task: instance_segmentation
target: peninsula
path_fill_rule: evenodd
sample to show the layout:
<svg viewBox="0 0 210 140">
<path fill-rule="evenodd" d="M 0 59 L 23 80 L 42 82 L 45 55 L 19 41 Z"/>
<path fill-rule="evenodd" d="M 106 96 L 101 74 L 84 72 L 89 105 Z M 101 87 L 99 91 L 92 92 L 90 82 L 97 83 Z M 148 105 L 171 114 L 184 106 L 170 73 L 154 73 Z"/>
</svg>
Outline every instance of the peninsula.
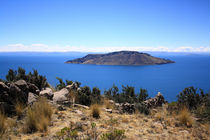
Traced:
<svg viewBox="0 0 210 140">
<path fill-rule="evenodd" d="M 116 52 L 113 52 L 105 54 L 89 54 L 84 57 L 71 60 L 70 60 L 65 63 L 82 64 L 88 64 L 105 65 L 149 65 L 162 64 L 173 63 L 175 62 L 170 60 L 151 56 L 150 54 L 137 52 L 138 51 L 120 51 Z"/>
</svg>

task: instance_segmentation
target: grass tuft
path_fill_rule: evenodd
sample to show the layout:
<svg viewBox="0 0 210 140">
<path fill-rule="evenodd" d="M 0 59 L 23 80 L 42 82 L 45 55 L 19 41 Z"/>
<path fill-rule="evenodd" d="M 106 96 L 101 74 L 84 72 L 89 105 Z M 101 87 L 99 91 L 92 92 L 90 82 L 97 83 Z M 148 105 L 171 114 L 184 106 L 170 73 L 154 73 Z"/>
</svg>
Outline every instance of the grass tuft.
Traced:
<svg viewBox="0 0 210 140">
<path fill-rule="evenodd" d="M 94 118 L 100 118 L 100 108 L 98 104 L 95 104 L 91 106 L 91 113 Z"/>
<path fill-rule="evenodd" d="M 51 120 L 51 118 L 53 111 L 51 106 L 44 97 L 41 97 L 40 99 L 29 108 L 28 108 L 26 120 L 25 126 L 25 130 L 27 133 L 31 133 L 36 131 L 45 132 L 47 131 L 47 128 Z"/>
<path fill-rule="evenodd" d="M 187 126 L 187 127 L 191 127 L 193 124 L 193 120 L 189 111 L 185 106 L 180 112 L 178 118 L 179 116 L 179 121 L 183 124 Z"/>
<path fill-rule="evenodd" d="M 112 103 L 110 103 L 110 101 L 106 99 L 104 99 L 104 102 L 103 102 L 106 109 L 113 109 L 114 108 Z"/>
<path fill-rule="evenodd" d="M 5 134 L 6 130 L 6 125 L 5 124 L 6 120 L 6 116 L 4 115 L 5 114 L 0 111 L 0 138 Z"/>
<path fill-rule="evenodd" d="M 15 110 L 18 117 L 19 118 L 22 116 L 23 112 L 23 111 L 25 107 L 22 103 L 18 102 L 17 103 L 15 106 Z"/>
</svg>

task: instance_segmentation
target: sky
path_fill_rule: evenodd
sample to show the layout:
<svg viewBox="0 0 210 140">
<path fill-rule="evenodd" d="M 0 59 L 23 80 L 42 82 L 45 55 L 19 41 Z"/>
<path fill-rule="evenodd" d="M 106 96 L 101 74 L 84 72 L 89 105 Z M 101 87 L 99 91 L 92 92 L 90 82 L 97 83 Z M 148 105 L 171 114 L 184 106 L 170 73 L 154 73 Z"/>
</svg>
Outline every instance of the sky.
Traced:
<svg viewBox="0 0 210 140">
<path fill-rule="evenodd" d="M 61 52 L 70 51 L 93 52 L 106 52 L 122 50 L 149 51 L 184 52 L 210 52 L 210 0 L 0 0 L 0 52 L 17 51 L 32 51 Z"/>
</svg>

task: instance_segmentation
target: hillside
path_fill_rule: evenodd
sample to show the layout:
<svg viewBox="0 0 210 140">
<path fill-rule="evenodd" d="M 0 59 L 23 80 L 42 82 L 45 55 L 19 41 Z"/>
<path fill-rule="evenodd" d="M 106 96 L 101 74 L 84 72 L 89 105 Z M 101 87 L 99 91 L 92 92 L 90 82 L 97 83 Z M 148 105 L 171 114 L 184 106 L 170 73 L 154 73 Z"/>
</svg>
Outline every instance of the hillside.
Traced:
<svg viewBox="0 0 210 140">
<path fill-rule="evenodd" d="M 169 60 L 156 57 L 150 55 L 146 53 L 141 53 L 134 51 L 118 51 L 120 52 L 115 52 L 104 54 L 89 54 L 84 57 L 72 60 L 67 61 L 66 63 L 83 64 L 89 64 L 106 65 L 148 65 L 161 64 L 174 63 L 174 61 Z"/>
</svg>

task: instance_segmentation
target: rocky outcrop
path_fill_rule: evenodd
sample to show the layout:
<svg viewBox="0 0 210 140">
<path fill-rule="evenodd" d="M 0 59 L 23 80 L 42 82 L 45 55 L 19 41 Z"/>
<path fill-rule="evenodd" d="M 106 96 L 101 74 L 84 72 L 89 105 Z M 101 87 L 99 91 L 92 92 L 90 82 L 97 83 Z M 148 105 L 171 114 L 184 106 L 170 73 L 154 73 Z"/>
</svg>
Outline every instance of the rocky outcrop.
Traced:
<svg viewBox="0 0 210 140">
<path fill-rule="evenodd" d="M 6 83 L 0 82 L 0 104 L 1 110 L 3 110 L 6 114 L 10 115 L 14 113 L 15 111 L 15 105 L 18 103 L 24 104 L 24 105 L 28 104 L 28 100 L 30 102 L 34 101 L 33 100 L 31 96 L 33 95 L 31 94 L 37 94 L 38 92 L 37 88 L 38 89 L 35 85 L 28 83 L 23 80 L 18 80 L 18 81 L 10 83 Z M 30 96 L 29 97 L 29 93 L 30 91 Z M 34 93 L 31 92 L 32 90 Z"/>
<path fill-rule="evenodd" d="M 159 91 L 158 94 L 155 96 L 157 97 L 151 98 L 143 102 L 146 107 L 148 108 L 152 108 L 156 107 L 161 106 L 166 103 L 168 102 L 166 101 L 165 100 L 163 96 Z"/>
<path fill-rule="evenodd" d="M 134 104 L 126 103 L 122 103 L 120 104 L 116 103 L 115 105 L 117 109 L 119 112 L 120 113 L 126 113 L 131 114 L 135 112 L 135 105 Z"/>
<path fill-rule="evenodd" d="M 33 93 L 29 92 L 28 99 L 28 105 L 30 105 L 37 101 L 37 100 L 39 96 Z"/>
<path fill-rule="evenodd" d="M 83 64 L 89 64 L 106 65 L 148 65 L 161 64 L 174 63 L 174 61 L 169 60 L 156 57 L 154 57 L 146 53 L 140 53 L 136 51 L 118 51 L 120 52 L 115 52 L 104 54 L 90 54 L 84 57 L 72 60 L 67 61 L 66 63 Z"/>
<path fill-rule="evenodd" d="M 60 91 L 54 92 L 53 101 L 55 103 L 63 104 L 64 103 L 69 101 L 69 97 L 68 99 L 69 94 L 69 90 L 66 88 L 61 89 Z"/>
<path fill-rule="evenodd" d="M 53 94 L 54 96 L 52 89 L 51 88 L 47 88 L 45 89 L 40 92 L 40 96 L 43 96 L 47 98 L 48 99 L 52 100 L 53 98 Z"/>
<path fill-rule="evenodd" d="M 74 82 L 70 85 L 67 85 L 66 87 L 69 91 L 72 90 L 78 90 L 79 86 L 76 82 Z"/>
</svg>

